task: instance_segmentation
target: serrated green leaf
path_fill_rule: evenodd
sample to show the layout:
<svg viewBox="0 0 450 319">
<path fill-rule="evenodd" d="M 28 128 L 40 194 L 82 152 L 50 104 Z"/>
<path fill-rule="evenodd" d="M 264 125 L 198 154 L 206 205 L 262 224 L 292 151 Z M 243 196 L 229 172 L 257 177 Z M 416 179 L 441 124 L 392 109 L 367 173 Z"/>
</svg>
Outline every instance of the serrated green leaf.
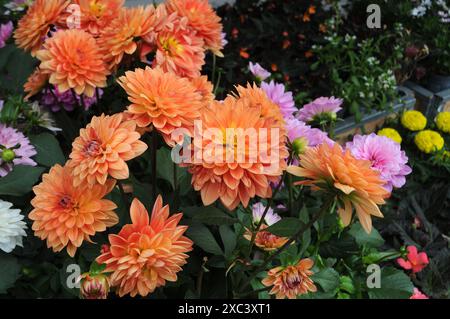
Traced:
<svg viewBox="0 0 450 319">
<path fill-rule="evenodd" d="M 407 299 L 413 294 L 413 290 L 414 286 L 409 277 L 402 271 L 396 269 L 392 267 L 387 267 L 381 270 L 381 275 L 380 288 L 372 288 L 368 290 L 369 296 L 372 299 Z"/>
<path fill-rule="evenodd" d="M 211 253 L 217 255 L 223 255 L 224 253 L 214 237 L 208 228 L 203 224 L 195 222 L 191 224 L 186 233 L 187 237 L 193 240 L 195 244 L 201 248 L 206 252 Z"/>
<path fill-rule="evenodd" d="M 355 223 L 351 228 L 348 233 L 355 239 L 356 243 L 360 246 L 365 246 L 371 248 L 377 248 L 383 245 L 384 244 L 384 240 L 375 228 L 372 228 L 371 234 L 367 234 L 365 231 L 362 227 L 360 223 Z"/>
<path fill-rule="evenodd" d="M 283 237 L 290 237 L 296 234 L 299 230 L 302 225 L 302 223 L 299 219 L 290 217 L 286 218 L 284 218 L 269 227 L 265 230 L 275 235 Z"/>
<path fill-rule="evenodd" d="M 232 225 L 238 222 L 238 219 L 231 217 L 219 209 L 213 206 L 209 206 L 207 207 L 202 207 L 194 208 L 192 218 L 197 221 L 201 222 L 208 225 Z"/>
<path fill-rule="evenodd" d="M 21 267 L 16 257 L 9 255 L 1 253 L 0 256 L 0 263 L 2 271 L 0 273 L 0 294 L 6 293 L 8 288 L 12 287 L 20 275 Z"/>
<path fill-rule="evenodd" d="M 323 289 L 323 291 L 327 293 L 336 291 L 339 286 L 340 282 L 340 280 L 339 273 L 332 268 L 326 268 L 315 274 L 310 278 Z"/>
</svg>

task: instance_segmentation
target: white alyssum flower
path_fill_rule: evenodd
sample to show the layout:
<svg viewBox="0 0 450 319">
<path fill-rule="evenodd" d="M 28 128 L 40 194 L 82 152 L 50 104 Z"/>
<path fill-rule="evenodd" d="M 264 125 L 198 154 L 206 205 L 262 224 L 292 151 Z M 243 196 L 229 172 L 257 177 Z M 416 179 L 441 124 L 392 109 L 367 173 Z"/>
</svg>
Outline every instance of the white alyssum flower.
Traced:
<svg viewBox="0 0 450 319">
<path fill-rule="evenodd" d="M 7 253 L 11 252 L 17 245 L 23 247 L 22 242 L 23 237 L 26 236 L 25 230 L 27 227 L 25 222 L 23 221 L 24 217 L 19 209 L 12 209 L 12 203 L 0 199 L 0 249 Z"/>
</svg>

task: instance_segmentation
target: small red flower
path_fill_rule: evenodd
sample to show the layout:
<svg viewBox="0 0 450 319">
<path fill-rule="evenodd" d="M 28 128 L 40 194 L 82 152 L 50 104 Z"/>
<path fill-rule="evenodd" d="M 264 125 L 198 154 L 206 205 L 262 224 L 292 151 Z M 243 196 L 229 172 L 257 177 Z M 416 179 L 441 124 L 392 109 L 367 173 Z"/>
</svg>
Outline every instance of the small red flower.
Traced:
<svg viewBox="0 0 450 319">
<path fill-rule="evenodd" d="M 422 270 L 427 266 L 429 262 L 427 254 L 423 252 L 418 253 L 417 248 L 414 246 L 408 246 L 407 249 L 408 250 L 407 259 L 399 258 L 397 259 L 397 263 L 403 268 L 406 270 L 410 270 L 414 273 L 420 272 Z"/>
</svg>

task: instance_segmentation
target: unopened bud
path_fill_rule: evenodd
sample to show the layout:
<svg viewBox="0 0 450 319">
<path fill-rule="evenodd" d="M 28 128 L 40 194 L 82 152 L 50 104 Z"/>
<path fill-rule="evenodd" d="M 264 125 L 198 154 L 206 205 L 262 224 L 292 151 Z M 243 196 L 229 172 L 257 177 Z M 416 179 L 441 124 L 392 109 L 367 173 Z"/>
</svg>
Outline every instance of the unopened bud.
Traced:
<svg viewBox="0 0 450 319">
<path fill-rule="evenodd" d="M 2 151 L 1 157 L 4 162 L 12 162 L 16 157 L 16 155 L 14 151 L 10 149 L 6 149 Z"/>
<path fill-rule="evenodd" d="M 103 274 L 90 275 L 89 273 L 86 273 L 81 276 L 80 294 L 80 298 L 85 299 L 107 299 L 109 292 L 110 288 L 109 281 L 107 276 Z"/>
</svg>

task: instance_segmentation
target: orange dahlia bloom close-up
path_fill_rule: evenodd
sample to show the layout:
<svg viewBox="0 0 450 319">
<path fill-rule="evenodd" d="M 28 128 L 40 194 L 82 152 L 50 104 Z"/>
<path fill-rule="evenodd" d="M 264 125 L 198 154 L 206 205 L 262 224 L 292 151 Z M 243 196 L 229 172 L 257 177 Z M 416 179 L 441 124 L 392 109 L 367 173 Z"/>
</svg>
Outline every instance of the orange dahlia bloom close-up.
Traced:
<svg viewBox="0 0 450 319">
<path fill-rule="evenodd" d="M 101 30 L 105 28 L 113 20 L 118 16 L 123 5 L 126 0 L 73 0 L 72 3 L 79 5 L 80 11 L 80 18 L 81 28 L 95 36 L 98 36 Z"/>
<path fill-rule="evenodd" d="M 223 58 L 221 51 L 223 49 L 221 33 L 222 34 L 223 27 L 221 23 L 221 19 L 214 10 L 207 0 L 169 0 L 167 4 L 168 11 L 169 13 L 176 12 L 181 17 L 187 17 L 189 22 L 188 23 L 189 27 L 196 31 L 197 35 L 202 38 L 206 49 L 210 49 L 213 53 Z"/>
<path fill-rule="evenodd" d="M 69 256 L 74 257 L 76 251 L 84 241 L 92 242 L 90 237 L 118 223 L 118 217 L 114 211 L 117 207 L 113 202 L 104 198 L 113 188 L 116 182 L 109 180 L 103 185 L 97 184 L 89 190 L 86 184 L 74 186 L 72 171 L 67 165 L 63 167 L 57 164 L 48 173 L 43 175 L 41 183 L 33 188 L 35 196 L 31 203 L 34 208 L 28 216 L 33 222 L 32 228 L 35 235 L 43 240 L 47 240 L 47 246 L 57 253 L 66 247 Z"/>
<path fill-rule="evenodd" d="M 384 199 L 388 198 L 391 194 L 382 186 L 386 183 L 379 177 L 379 172 L 371 168 L 371 161 L 359 160 L 351 155 L 350 150 L 343 151 L 342 147 L 336 142 L 333 147 L 325 143 L 317 147 L 308 148 L 304 154 L 300 157 L 300 162 L 299 167 L 295 166 L 288 167 L 288 172 L 294 175 L 308 179 L 295 184 L 312 186 L 313 191 L 322 190 L 330 193 L 338 198 L 338 212 L 345 227 L 351 223 L 353 207 L 362 226 L 367 233 L 371 232 L 372 224 L 371 215 L 379 217 L 384 217 L 378 206 L 385 203 Z"/>
<path fill-rule="evenodd" d="M 199 76 L 201 77 L 192 78 L 191 81 L 197 92 L 201 94 L 203 98 L 203 102 L 205 106 L 207 106 L 212 103 L 212 102 L 215 98 L 215 96 L 213 92 L 214 88 L 212 83 L 209 81 L 207 76 Z"/>
<path fill-rule="evenodd" d="M 44 44 L 44 48 L 36 53 L 37 58 L 41 61 L 40 68 L 42 72 L 50 75 L 49 82 L 58 87 L 59 92 L 64 92 L 72 88 L 78 95 L 84 94 L 89 97 L 93 96 L 95 92 L 95 88 L 101 88 L 106 87 L 106 79 L 109 74 L 98 46 L 93 36 L 82 30 L 74 29 L 72 30 L 61 30 L 55 33 L 52 38 L 47 39 Z"/>
<path fill-rule="evenodd" d="M 310 277 L 313 273 L 310 269 L 312 268 L 314 263 L 310 258 L 300 260 L 296 265 L 290 265 L 285 267 L 281 266 L 272 269 L 268 272 L 267 277 L 263 279 L 262 284 L 267 287 L 273 287 L 268 294 L 275 294 L 277 299 L 295 299 L 300 295 L 310 292 L 316 292 L 317 288 L 314 284 Z"/>
<path fill-rule="evenodd" d="M 202 95 L 196 89 L 187 78 L 182 78 L 171 72 L 165 72 L 159 68 L 154 69 L 147 67 L 144 69 L 137 69 L 125 73 L 125 76 L 120 77 L 118 81 L 128 95 L 128 99 L 132 103 L 128 108 L 127 112 L 136 122 L 139 127 L 146 127 L 152 124 L 163 136 L 167 144 L 174 145 L 174 138 L 171 136 L 173 131 L 178 128 L 184 128 L 188 134 L 193 137 L 194 121 L 200 118 L 200 111 L 204 107 Z"/>
<path fill-rule="evenodd" d="M 94 116 L 90 124 L 84 129 L 80 129 L 80 136 L 76 138 L 72 145 L 72 152 L 70 155 L 71 160 L 68 165 L 73 168 L 75 186 L 86 182 L 90 187 L 98 183 L 102 185 L 106 183 L 108 176 L 120 180 L 129 178 L 129 170 L 126 162 L 144 153 L 147 148 L 146 144 L 139 140 L 141 136 L 136 130 L 136 123 L 132 120 L 123 120 L 123 114 L 119 113 L 111 116 L 102 115 L 98 117 Z"/>
<path fill-rule="evenodd" d="M 149 5 L 145 7 L 142 6 L 130 8 L 122 8 L 118 16 L 107 26 L 101 30 L 98 43 L 104 55 L 104 58 L 111 70 L 115 68 L 122 60 L 125 54 L 132 55 L 137 51 L 138 45 L 138 40 L 151 32 L 160 22 L 161 17 L 156 14 L 157 11 L 153 5 Z"/>
<path fill-rule="evenodd" d="M 180 76 L 192 78 L 201 76 L 200 72 L 205 62 L 204 42 L 202 38 L 197 35 L 195 31 L 189 28 L 187 24 L 188 20 L 185 18 L 178 18 L 173 23 L 173 28 L 165 28 L 156 34 L 156 55 L 153 64 L 154 67 L 159 66 L 166 71 L 170 71 Z"/>
<path fill-rule="evenodd" d="M 15 41 L 17 46 L 27 51 L 31 51 L 32 56 L 35 56 L 36 51 L 40 49 L 50 29 L 50 26 L 56 24 L 61 15 L 67 7 L 70 1 L 66 0 L 36 0 L 30 7 L 25 15 L 19 20 L 17 29 L 14 34 Z"/>
<path fill-rule="evenodd" d="M 151 219 L 143 204 L 137 199 L 133 200 L 130 210 L 132 224 L 125 225 L 117 235 L 113 234 L 109 235 L 110 244 L 96 260 L 100 264 L 106 264 L 105 272 L 111 273 L 110 282 L 112 287 L 117 287 L 116 293 L 121 297 L 129 293 L 133 297 L 137 295 L 146 296 L 157 288 L 165 285 L 167 281 L 173 282 L 177 281 L 177 273 L 182 270 L 182 266 L 186 263 L 187 255 L 192 249 L 193 242 L 183 235 L 188 227 L 178 225 L 183 215 L 180 213 L 169 216 L 169 205 L 163 206 L 163 199 L 159 195 L 152 210 Z"/>
<path fill-rule="evenodd" d="M 260 229 L 256 235 L 254 243 L 258 247 L 265 251 L 273 251 L 283 246 L 289 239 L 289 238 L 277 236 L 265 230 L 269 226 L 265 225 L 261 225 Z M 250 241 L 252 238 L 252 232 L 248 228 L 244 234 L 244 238 Z"/>
<path fill-rule="evenodd" d="M 214 101 L 209 107 L 205 108 L 202 114 L 202 138 L 194 137 L 194 145 L 196 150 L 190 168 L 192 175 L 192 183 L 195 190 L 200 192 L 204 205 L 209 205 L 220 199 L 223 205 L 231 211 L 241 203 L 246 207 L 250 199 L 256 196 L 263 198 L 268 198 L 272 196 L 272 189 L 270 184 L 278 181 L 286 166 L 285 159 L 289 156 L 286 147 L 286 137 L 281 133 L 279 128 L 272 126 L 271 122 L 262 117 L 260 108 L 252 106 L 250 99 L 239 99 L 229 96 L 222 102 Z M 273 130 L 277 135 L 272 138 Z"/>
<path fill-rule="evenodd" d="M 26 101 L 31 97 L 35 95 L 41 91 L 45 86 L 47 83 L 49 79 L 49 74 L 42 72 L 42 71 L 39 67 L 35 69 L 35 70 L 29 77 L 23 87 L 24 87 L 24 92 L 27 93 L 27 94 L 24 99 Z"/>
</svg>

